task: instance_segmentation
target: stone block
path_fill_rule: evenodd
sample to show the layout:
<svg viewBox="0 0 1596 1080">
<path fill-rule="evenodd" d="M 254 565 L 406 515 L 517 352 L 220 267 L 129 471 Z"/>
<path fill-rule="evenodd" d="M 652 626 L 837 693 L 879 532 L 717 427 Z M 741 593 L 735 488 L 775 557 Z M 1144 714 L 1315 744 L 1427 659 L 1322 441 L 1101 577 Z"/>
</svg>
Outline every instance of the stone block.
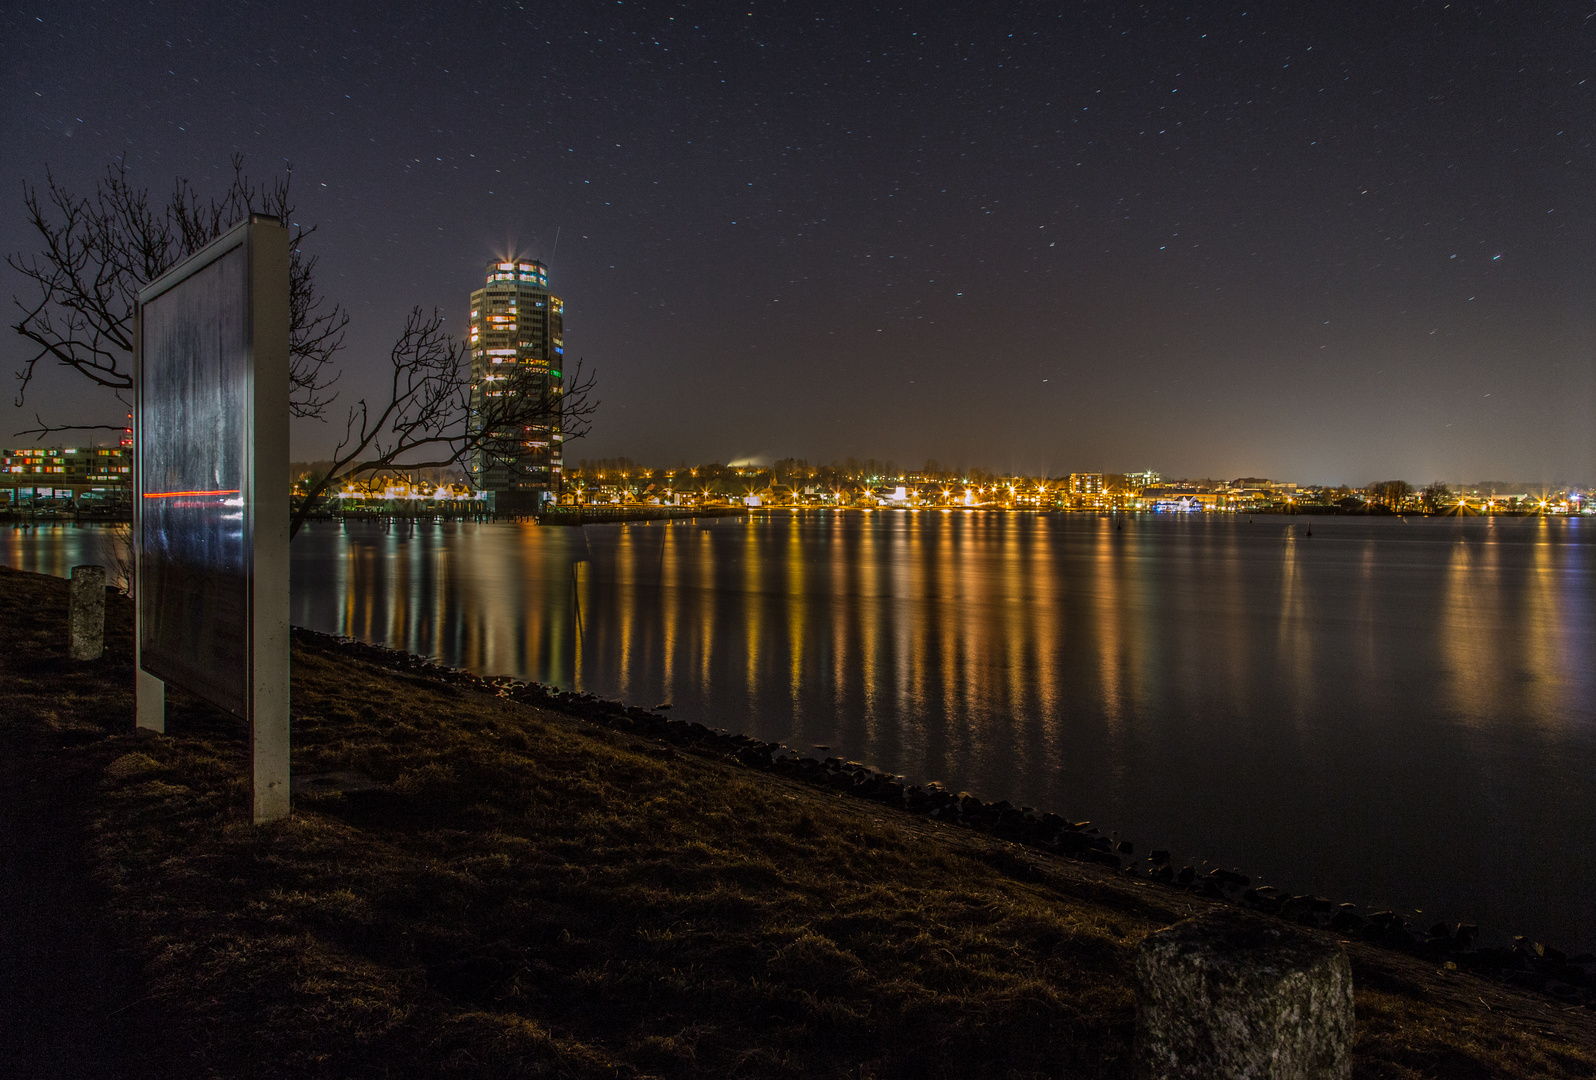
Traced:
<svg viewBox="0 0 1596 1080">
<path fill-rule="evenodd" d="M 1140 1080 L 1243 1080 L 1349 1080 L 1354 1020 L 1351 964 L 1339 945 L 1278 922 L 1242 912 L 1226 910 L 1176 924 L 1143 940 L 1134 959 L 1138 998 L 1135 1041 L 1135 1076 Z"/>
<path fill-rule="evenodd" d="M 69 618 L 69 656 L 75 660 L 92 660 L 100 658 L 103 653 L 105 614 L 105 569 L 98 565 L 81 565 L 72 567 L 70 583 Z"/>
</svg>

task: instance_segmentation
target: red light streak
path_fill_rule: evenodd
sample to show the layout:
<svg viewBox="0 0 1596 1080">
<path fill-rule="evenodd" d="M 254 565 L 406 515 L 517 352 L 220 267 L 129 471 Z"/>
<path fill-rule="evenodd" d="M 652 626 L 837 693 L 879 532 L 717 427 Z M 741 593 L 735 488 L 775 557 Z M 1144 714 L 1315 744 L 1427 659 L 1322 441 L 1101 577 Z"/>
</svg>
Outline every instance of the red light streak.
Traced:
<svg viewBox="0 0 1596 1080">
<path fill-rule="evenodd" d="M 208 491 L 194 490 L 192 491 L 182 491 L 155 493 L 144 493 L 142 498 L 149 499 L 173 498 L 184 497 L 223 496 L 242 494 L 240 490 L 212 490 Z"/>
</svg>

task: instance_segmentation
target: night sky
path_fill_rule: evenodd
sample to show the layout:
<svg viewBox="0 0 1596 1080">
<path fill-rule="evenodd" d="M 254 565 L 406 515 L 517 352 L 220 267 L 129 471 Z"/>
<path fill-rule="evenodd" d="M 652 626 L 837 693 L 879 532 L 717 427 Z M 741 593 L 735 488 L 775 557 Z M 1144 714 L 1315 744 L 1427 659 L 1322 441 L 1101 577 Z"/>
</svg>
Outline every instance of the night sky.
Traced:
<svg viewBox="0 0 1596 1080">
<path fill-rule="evenodd" d="M 388 343 L 410 305 L 441 306 L 461 332 L 486 259 L 511 247 L 545 260 L 566 306 L 566 350 L 599 370 L 604 405 L 593 432 L 568 457 L 626 455 L 654 462 L 853 456 L 1048 473 L 1091 470 L 1359 483 L 1385 478 L 1596 482 L 1596 153 L 1596 4 L 1583 3 L 972 4 L 964 5 L 608 3 L 38 3 L 0 8 L 0 248 L 29 249 L 20 189 L 46 172 L 85 188 L 116 154 L 157 191 L 179 174 L 218 187 L 236 151 L 261 175 L 292 161 L 301 221 L 315 222 L 324 288 L 352 312 L 346 399 L 384 363 Z M 52 420 L 85 415 L 83 386 L 58 376 L 0 415 L 6 440 L 39 410 Z M 297 428 L 296 458 L 326 450 L 331 427 Z M 14 368 L 25 343 L 6 334 L 0 364 Z"/>
</svg>

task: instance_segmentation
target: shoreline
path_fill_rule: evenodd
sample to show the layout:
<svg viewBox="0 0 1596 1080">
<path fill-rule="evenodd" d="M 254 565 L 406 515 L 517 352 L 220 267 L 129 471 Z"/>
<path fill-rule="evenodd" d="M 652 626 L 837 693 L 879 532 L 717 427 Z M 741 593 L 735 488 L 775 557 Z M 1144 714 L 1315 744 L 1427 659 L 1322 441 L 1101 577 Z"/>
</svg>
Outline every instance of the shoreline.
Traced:
<svg viewBox="0 0 1596 1080">
<path fill-rule="evenodd" d="M 1388 949 L 1457 967 L 1546 995 L 1564 1004 L 1596 1010 L 1596 954 L 1571 954 L 1522 935 L 1505 934 L 1513 944 L 1474 947 L 1482 928 L 1472 923 L 1436 923 L 1422 930 L 1391 910 L 1363 912 L 1359 905 L 1319 896 L 1291 895 L 1232 869 L 1215 868 L 1202 876 L 1192 864 L 1176 869 L 1168 851 L 1154 849 L 1138 860 L 1135 841 L 1111 839 L 1088 821 L 1074 822 L 1053 812 L 989 801 L 967 791 L 952 793 L 939 783 L 908 785 L 902 776 L 881 772 L 853 760 L 807 757 L 784 745 L 693 722 L 672 720 L 653 710 L 505 676 L 483 676 L 399 650 L 296 626 L 291 629 L 296 641 L 317 643 L 358 659 L 412 675 L 475 688 L 517 702 L 553 709 L 608 728 L 735 760 L 742 765 L 1084 863 L 1101 866 L 1134 880 L 1238 907 L 1306 927 L 1346 935 Z"/>
<path fill-rule="evenodd" d="M 743 506 L 728 504 L 682 506 L 643 504 L 561 504 L 540 513 L 513 511 L 493 512 L 470 507 L 428 508 L 395 505 L 390 509 L 349 509 L 313 512 L 305 523 L 337 521 L 382 525 L 400 523 L 509 523 L 530 522 L 541 525 L 574 527 L 659 521 L 672 522 L 705 518 L 766 516 L 774 512 L 913 513 L 996 513 L 1029 516 L 1050 515 L 1108 518 L 1258 517 L 1382 519 L 1393 518 L 1438 519 L 1579 519 L 1592 513 L 1547 513 L 1537 510 L 1505 510 L 1475 513 L 1346 509 L 1328 504 L 1247 509 L 1168 510 L 1116 508 L 927 505 L 923 506 L 781 505 Z M 0 523 L 20 527 L 56 524 L 129 524 L 132 517 L 113 513 L 36 511 L 0 507 Z"/>
</svg>

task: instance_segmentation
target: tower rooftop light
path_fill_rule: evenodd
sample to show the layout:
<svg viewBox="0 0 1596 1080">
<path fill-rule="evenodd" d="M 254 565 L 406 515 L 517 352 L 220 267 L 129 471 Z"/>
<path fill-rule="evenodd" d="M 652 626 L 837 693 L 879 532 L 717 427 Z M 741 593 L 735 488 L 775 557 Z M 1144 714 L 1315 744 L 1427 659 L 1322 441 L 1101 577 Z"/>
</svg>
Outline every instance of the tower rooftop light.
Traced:
<svg viewBox="0 0 1596 1080">
<path fill-rule="evenodd" d="M 491 285 L 501 282 L 516 282 L 546 289 L 548 285 L 548 268 L 540 260 L 523 260 L 518 257 L 513 257 L 508 261 L 496 259 L 488 261 L 486 268 L 486 284 Z"/>
</svg>

